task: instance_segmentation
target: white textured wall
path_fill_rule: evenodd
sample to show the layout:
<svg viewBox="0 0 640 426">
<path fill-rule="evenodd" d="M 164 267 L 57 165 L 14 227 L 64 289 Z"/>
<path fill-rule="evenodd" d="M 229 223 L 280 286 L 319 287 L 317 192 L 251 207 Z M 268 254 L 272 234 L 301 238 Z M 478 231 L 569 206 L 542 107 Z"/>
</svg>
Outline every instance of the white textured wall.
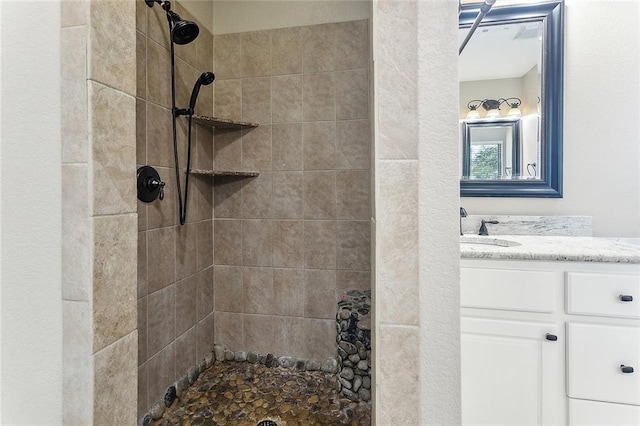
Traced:
<svg viewBox="0 0 640 426">
<path fill-rule="evenodd" d="M 322 0 L 274 1 L 266 0 L 244 1 L 235 0 L 228 1 L 213 0 L 213 34 L 222 34 L 299 26 L 313 25 L 324 23 L 369 19 L 371 12 L 371 1 L 353 0 L 340 0 L 336 1 Z"/>
<path fill-rule="evenodd" d="M 458 223 L 459 199 L 458 169 L 446 166 L 458 160 L 458 100 L 455 94 L 458 88 L 457 31 L 457 9 L 455 1 L 433 0 L 418 2 L 419 40 L 418 108 L 419 136 L 419 220 L 420 313 L 421 424 L 438 425 L 455 425 L 461 423 L 460 410 L 459 259 Z M 436 106 L 431 99 L 441 99 Z"/>
<path fill-rule="evenodd" d="M 48 1 L 31 2 L 1 1 L 0 6 L 2 67 L 1 176 L 1 286 L 2 296 L 0 310 L 2 316 L 0 386 L 0 424 L 62 424 L 62 331 L 61 262 L 61 246 L 60 223 L 61 219 L 60 64 L 60 3 Z"/>
<path fill-rule="evenodd" d="M 640 231 L 640 3 L 636 1 L 598 1 L 566 0 L 565 32 L 564 121 L 564 199 L 464 198 L 460 201 L 470 214 L 586 215 L 593 216 L 594 236 L 639 237 Z"/>
</svg>

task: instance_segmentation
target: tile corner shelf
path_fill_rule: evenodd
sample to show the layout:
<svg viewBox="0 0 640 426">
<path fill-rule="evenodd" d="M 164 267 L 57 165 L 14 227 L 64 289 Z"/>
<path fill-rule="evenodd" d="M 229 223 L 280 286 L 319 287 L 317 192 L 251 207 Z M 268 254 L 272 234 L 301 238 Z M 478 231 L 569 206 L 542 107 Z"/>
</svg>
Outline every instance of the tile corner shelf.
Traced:
<svg viewBox="0 0 640 426">
<path fill-rule="evenodd" d="M 220 129 L 245 129 L 258 127 L 257 123 L 246 122 L 223 118 L 213 117 L 194 115 L 193 120 L 200 124 Z"/>
<path fill-rule="evenodd" d="M 217 177 L 236 177 L 240 178 L 255 177 L 259 176 L 259 172 L 253 171 L 233 171 L 213 170 L 191 169 L 190 174 L 206 176 Z"/>
</svg>

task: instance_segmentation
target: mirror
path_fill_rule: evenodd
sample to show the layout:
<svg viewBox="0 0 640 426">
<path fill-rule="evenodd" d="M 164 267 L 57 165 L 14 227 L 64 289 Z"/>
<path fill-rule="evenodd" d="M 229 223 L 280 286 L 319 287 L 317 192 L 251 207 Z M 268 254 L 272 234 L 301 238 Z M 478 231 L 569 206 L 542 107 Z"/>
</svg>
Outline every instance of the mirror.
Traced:
<svg viewBox="0 0 640 426">
<path fill-rule="evenodd" d="M 563 1 L 494 7 L 486 15 L 460 56 L 459 67 L 460 89 L 461 150 L 461 196 L 520 197 L 562 197 L 562 141 Z M 464 39 L 478 14 L 478 5 L 468 4 L 463 6 L 459 20 L 460 41 Z"/>
</svg>

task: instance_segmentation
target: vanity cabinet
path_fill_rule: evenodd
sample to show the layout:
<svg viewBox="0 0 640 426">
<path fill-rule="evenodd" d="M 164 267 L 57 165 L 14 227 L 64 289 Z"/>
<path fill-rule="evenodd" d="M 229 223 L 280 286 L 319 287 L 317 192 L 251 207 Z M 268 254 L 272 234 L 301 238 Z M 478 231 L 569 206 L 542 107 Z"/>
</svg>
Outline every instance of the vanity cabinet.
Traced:
<svg viewBox="0 0 640 426">
<path fill-rule="evenodd" d="M 597 424 L 616 425 L 640 425 L 640 303 L 640 265 L 627 265 L 600 263 L 514 261 L 461 259 L 461 314 L 462 422 L 466 425 L 480 424 L 575 425 Z"/>
</svg>

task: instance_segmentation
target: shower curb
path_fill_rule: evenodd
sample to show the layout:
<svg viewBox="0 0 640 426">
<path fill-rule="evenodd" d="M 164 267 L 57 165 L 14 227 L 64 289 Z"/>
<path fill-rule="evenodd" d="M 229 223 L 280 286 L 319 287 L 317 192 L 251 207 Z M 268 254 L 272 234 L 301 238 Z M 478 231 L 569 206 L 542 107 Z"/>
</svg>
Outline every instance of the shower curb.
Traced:
<svg viewBox="0 0 640 426">
<path fill-rule="evenodd" d="M 263 365 L 269 368 L 280 368 L 298 371 L 321 371 L 333 374 L 337 374 L 339 370 L 338 358 L 328 358 L 323 361 L 312 359 L 298 359 L 286 356 L 278 356 L 272 353 L 263 354 L 253 351 L 233 351 L 220 344 L 214 344 L 213 348 L 204 359 L 192 367 L 180 378 L 167 388 L 164 398 L 153 403 L 151 409 L 143 415 L 139 422 L 139 426 L 150 426 L 153 421 L 160 420 L 163 416 L 166 408 L 170 407 L 175 400 L 179 400 L 182 395 L 198 378 L 204 372 L 217 363 L 233 361 L 238 362 L 246 362 Z"/>
</svg>

